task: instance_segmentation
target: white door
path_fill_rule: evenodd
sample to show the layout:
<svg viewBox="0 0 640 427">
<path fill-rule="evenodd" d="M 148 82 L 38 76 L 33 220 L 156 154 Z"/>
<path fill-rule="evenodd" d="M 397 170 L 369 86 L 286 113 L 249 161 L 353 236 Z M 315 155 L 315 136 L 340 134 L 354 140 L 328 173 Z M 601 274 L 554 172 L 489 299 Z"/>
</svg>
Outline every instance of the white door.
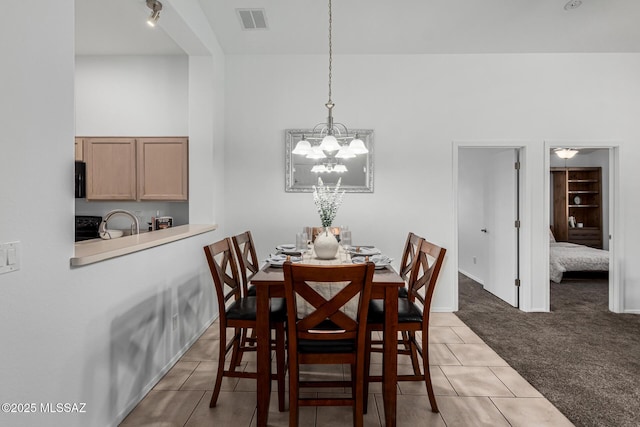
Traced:
<svg viewBox="0 0 640 427">
<path fill-rule="evenodd" d="M 484 285 L 485 289 L 513 306 L 518 307 L 518 294 L 515 280 L 518 276 L 518 239 L 516 225 L 518 200 L 518 188 L 517 171 L 515 167 L 517 159 L 517 150 L 512 148 L 491 150 L 489 165 L 487 169 L 484 210 L 486 227 L 482 230 L 486 234 L 488 266 L 488 279 Z"/>
</svg>

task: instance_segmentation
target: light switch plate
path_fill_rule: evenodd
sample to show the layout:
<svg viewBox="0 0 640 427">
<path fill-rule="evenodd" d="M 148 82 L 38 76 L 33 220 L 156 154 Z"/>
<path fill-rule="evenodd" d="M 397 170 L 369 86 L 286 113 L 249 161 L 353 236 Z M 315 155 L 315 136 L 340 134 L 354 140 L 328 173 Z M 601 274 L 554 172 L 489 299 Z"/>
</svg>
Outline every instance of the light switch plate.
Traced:
<svg viewBox="0 0 640 427">
<path fill-rule="evenodd" d="M 0 274 L 16 271 L 20 269 L 20 241 L 15 241 L 17 242 L 0 243 Z"/>
</svg>

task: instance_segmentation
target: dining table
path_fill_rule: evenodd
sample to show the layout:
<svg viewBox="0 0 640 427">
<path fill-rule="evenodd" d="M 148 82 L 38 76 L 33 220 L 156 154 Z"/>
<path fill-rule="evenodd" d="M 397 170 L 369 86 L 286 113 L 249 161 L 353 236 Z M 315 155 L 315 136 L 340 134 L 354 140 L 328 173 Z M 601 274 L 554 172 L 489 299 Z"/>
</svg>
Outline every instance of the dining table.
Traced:
<svg viewBox="0 0 640 427">
<path fill-rule="evenodd" d="M 284 274 L 281 266 L 273 266 L 267 262 L 252 278 L 250 283 L 256 286 L 256 311 L 257 361 L 257 426 L 262 427 L 267 426 L 271 393 L 271 355 L 269 315 L 271 298 L 284 298 Z M 397 339 L 398 317 L 398 290 L 406 284 L 400 276 L 389 264 L 381 268 L 376 268 L 373 278 L 372 299 L 384 299 L 385 315 L 385 324 L 383 344 L 383 376 L 382 380 L 385 426 L 390 427 L 396 426 L 397 390 Z M 334 265 L 353 262 L 349 253 L 341 247 L 335 259 L 323 260 L 317 258 L 312 250 L 305 251 L 297 262 L 320 265 Z"/>
</svg>

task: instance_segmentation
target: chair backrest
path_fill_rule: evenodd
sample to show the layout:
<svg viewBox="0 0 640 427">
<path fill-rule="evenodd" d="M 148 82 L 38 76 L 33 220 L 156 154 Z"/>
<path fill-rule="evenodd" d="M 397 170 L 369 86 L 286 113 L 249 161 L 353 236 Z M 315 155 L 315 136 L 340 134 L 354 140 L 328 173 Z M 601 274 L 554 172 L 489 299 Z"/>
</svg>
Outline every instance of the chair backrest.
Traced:
<svg viewBox="0 0 640 427">
<path fill-rule="evenodd" d="M 445 257 L 446 249 L 440 247 L 425 240 L 423 240 L 416 254 L 416 258 L 409 282 L 409 300 L 414 301 L 418 300 L 423 306 L 423 322 L 428 322 L 430 307 L 437 280 Z"/>
<path fill-rule="evenodd" d="M 232 243 L 230 238 L 225 239 L 204 247 L 204 250 L 213 279 L 216 292 L 221 323 L 226 319 L 226 307 L 232 299 L 235 301 L 241 297 L 241 289 L 236 262 L 232 252 Z"/>
<path fill-rule="evenodd" d="M 421 245 L 423 238 L 409 231 L 407 238 L 404 249 L 401 261 L 399 275 L 408 283 L 416 258 L 417 258 L 417 253 Z"/>
<path fill-rule="evenodd" d="M 375 265 L 371 262 L 358 265 L 337 265 L 323 266 L 294 264 L 286 261 L 283 267 L 285 280 L 284 284 L 288 321 L 288 345 L 297 350 L 299 340 L 339 340 L 356 339 L 358 348 L 363 348 L 366 331 L 366 321 L 371 293 Z M 342 310 L 353 298 L 357 298 L 357 307 L 355 317 Z M 310 308 L 307 313 L 300 309 L 304 306 L 301 300 L 305 300 Z M 326 292 L 329 288 L 332 292 Z M 325 296 L 329 293 L 334 295 Z"/>
<path fill-rule="evenodd" d="M 248 289 L 248 285 L 251 279 L 260 269 L 260 264 L 256 254 L 254 242 L 250 231 L 247 231 L 243 233 L 232 237 L 233 244 L 238 262 L 238 266 L 242 280 L 242 286 L 244 295 L 247 295 Z"/>
</svg>

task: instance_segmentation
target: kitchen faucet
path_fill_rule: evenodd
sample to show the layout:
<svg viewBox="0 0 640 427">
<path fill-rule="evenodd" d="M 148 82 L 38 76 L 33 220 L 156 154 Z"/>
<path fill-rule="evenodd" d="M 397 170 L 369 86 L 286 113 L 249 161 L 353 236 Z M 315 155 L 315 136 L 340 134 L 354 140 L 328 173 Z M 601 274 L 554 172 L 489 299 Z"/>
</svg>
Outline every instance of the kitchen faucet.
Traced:
<svg viewBox="0 0 640 427">
<path fill-rule="evenodd" d="M 120 214 L 130 217 L 132 220 L 131 230 L 131 234 L 139 234 L 139 222 L 137 217 L 130 212 L 125 210 L 112 210 L 106 214 L 103 220 L 100 224 L 99 229 L 99 235 L 102 236 L 105 234 L 109 234 L 107 230 L 107 222 L 112 216 Z"/>
</svg>

